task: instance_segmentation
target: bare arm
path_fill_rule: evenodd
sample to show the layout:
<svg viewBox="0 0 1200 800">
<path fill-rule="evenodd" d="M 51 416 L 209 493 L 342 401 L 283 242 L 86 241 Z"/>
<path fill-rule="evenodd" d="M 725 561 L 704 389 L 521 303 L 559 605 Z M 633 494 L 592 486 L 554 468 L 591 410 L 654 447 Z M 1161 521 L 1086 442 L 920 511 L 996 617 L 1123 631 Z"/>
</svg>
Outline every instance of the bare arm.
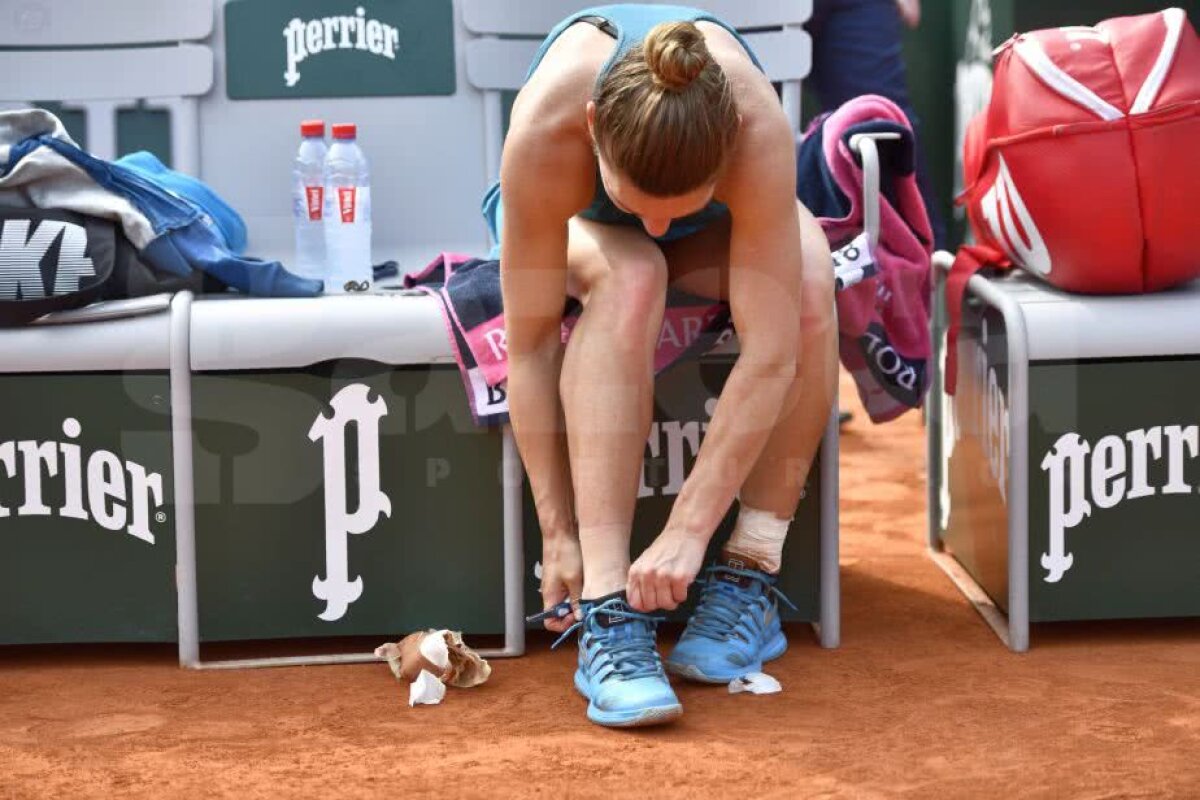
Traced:
<svg viewBox="0 0 1200 800">
<path fill-rule="evenodd" d="M 673 608 L 686 599 L 688 587 L 698 573 L 709 541 L 762 451 L 780 415 L 785 397 L 796 373 L 800 333 L 801 289 L 801 238 L 795 188 L 795 159 L 790 128 L 780 111 L 777 120 L 768 115 L 762 129 L 741 131 L 739 148 L 750 155 L 723 186 L 720 198 L 729 205 L 732 216 L 729 275 L 730 304 L 742 351 L 723 388 L 694 467 L 680 491 L 664 530 L 631 567 L 628 587 L 631 604 L 638 609 Z"/>
<path fill-rule="evenodd" d="M 582 570 L 574 521 L 573 500 L 565 431 L 558 387 L 562 360 L 561 323 L 566 296 L 568 219 L 585 203 L 586 187 L 572 187 L 562 176 L 588 175 L 588 150 L 569 139 L 538 131 L 516 115 L 505 147 L 501 175 L 504 216 L 501 238 L 501 278 L 509 364 L 507 388 L 511 423 L 516 443 L 528 474 L 543 537 L 543 599 L 547 608 L 570 596 L 577 598 L 582 587 Z M 552 629 L 564 628 L 568 621 L 546 623 Z"/>
<path fill-rule="evenodd" d="M 781 113 L 762 120 L 758 130 L 744 131 L 744 147 L 751 155 L 724 192 L 732 215 L 729 291 L 731 311 L 742 351 L 723 389 L 694 468 L 675 503 L 667 527 L 708 541 L 752 468 L 780 414 L 784 398 L 794 378 L 800 337 L 801 284 L 801 240 L 795 192 L 795 159 L 790 128 Z"/>
</svg>

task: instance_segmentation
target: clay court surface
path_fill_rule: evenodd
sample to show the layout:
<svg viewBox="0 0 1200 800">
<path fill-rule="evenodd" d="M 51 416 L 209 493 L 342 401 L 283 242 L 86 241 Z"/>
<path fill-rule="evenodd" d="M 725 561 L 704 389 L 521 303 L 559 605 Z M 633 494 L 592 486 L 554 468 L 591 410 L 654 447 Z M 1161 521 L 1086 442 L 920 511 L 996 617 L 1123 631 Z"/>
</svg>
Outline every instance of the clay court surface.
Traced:
<svg viewBox="0 0 1200 800">
<path fill-rule="evenodd" d="M 173 647 L 0 648 L 0 797 L 508 797 L 996 797 L 1200 797 L 1200 622 L 1110 623 L 1036 628 L 1030 654 L 1009 654 L 924 552 L 925 508 L 923 432 L 918 415 L 874 430 L 859 412 L 844 432 L 841 463 L 843 646 L 823 652 L 805 627 L 791 629 L 792 650 L 769 669 L 785 686 L 781 696 L 729 696 L 723 687 L 680 685 L 686 715 L 675 726 L 630 732 L 600 729 L 585 721 L 583 702 L 570 686 L 574 648 L 548 652 L 549 638 L 533 636 L 527 658 L 496 662 L 492 681 L 477 690 L 450 690 L 443 706 L 412 709 L 384 664 L 200 673 L 179 670 Z M 843 381 L 844 404 L 853 408 L 850 383 Z"/>
</svg>

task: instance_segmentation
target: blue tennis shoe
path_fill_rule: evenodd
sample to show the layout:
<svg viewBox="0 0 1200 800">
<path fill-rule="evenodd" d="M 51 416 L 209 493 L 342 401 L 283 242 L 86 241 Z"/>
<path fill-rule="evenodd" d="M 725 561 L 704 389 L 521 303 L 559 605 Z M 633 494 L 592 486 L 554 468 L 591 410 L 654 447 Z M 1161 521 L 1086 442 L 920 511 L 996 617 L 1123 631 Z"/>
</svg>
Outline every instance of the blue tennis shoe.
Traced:
<svg viewBox="0 0 1200 800">
<path fill-rule="evenodd" d="M 776 578 L 765 572 L 750 568 L 736 557 L 707 569 L 700 600 L 666 665 L 669 671 L 692 680 L 709 683 L 727 683 L 751 673 L 760 672 L 763 664 L 780 656 L 787 650 L 787 641 L 780 625 L 778 599 L 794 609 L 794 605 L 775 587 Z"/>
<path fill-rule="evenodd" d="M 592 722 L 608 727 L 632 727 L 659 724 L 678 718 L 682 713 L 682 707 L 671 687 L 656 646 L 656 625 L 662 618 L 636 612 L 626 602 L 624 593 L 581 604 L 582 619 L 565 632 L 556 643 L 556 647 L 578 628 L 579 661 L 574 680 L 577 690 L 589 701 L 587 716 Z"/>
</svg>

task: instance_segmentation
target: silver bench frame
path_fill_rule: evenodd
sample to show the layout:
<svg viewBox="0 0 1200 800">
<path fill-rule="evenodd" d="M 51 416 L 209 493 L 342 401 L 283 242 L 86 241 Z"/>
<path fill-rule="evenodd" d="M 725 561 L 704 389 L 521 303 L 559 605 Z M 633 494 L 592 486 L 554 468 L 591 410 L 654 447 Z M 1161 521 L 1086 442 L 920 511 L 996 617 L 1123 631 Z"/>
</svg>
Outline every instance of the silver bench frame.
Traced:
<svg viewBox="0 0 1200 800">
<path fill-rule="evenodd" d="M 1014 652 L 1025 652 L 1031 647 L 1028 488 L 1030 483 L 1029 446 L 1029 398 L 1030 364 L 1061 359 L 1149 358 L 1200 353 L 1200 329 L 1194 323 L 1199 283 L 1151 295 L 1082 295 L 1066 293 L 1017 268 L 1000 277 L 971 276 L 966 292 L 1001 315 L 1006 329 L 1008 393 L 1007 559 L 1007 614 L 1000 610 L 979 584 L 943 546 L 941 535 L 943 468 L 944 379 L 945 335 L 948 322 L 945 295 L 946 278 L 954 257 L 945 251 L 934 256 L 934 306 L 931 318 L 933 369 L 927 430 L 928 490 L 928 548 L 933 559 L 948 575 L 1005 645 Z"/>
<path fill-rule="evenodd" d="M 379 657 L 367 652 L 204 661 L 200 656 L 197 561 L 193 487 L 191 377 L 198 364 L 201 369 L 218 358 L 218 354 L 200 352 L 193 344 L 193 311 L 197 304 L 211 304 L 219 311 L 255 303 L 255 323 L 266 328 L 287 324 L 286 317 L 300 304 L 328 303 L 331 298 L 291 299 L 224 298 L 194 301 L 190 292 L 176 295 L 171 304 L 171 385 L 176 511 L 176 531 L 179 658 L 181 666 L 194 669 L 223 669 L 373 662 Z M 504 612 L 504 646 L 478 650 L 484 657 L 516 657 L 525 652 L 523 485 L 524 472 L 509 425 L 502 430 L 502 469 Z M 414 314 L 404 316 L 430 335 L 420 340 L 412 336 L 412 353 L 384 359 L 386 363 L 455 364 L 441 321 L 424 317 L 437 315 L 435 300 L 425 297 L 384 297 L 380 302 L 413 304 Z M 239 352 L 239 366 L 280 366 L 281 360 L 291 365 L 290 353 L 274 345 L 257 349 L 252 346 Z M 341 298 L 350 303 L 372 302 L 372 298 Z M 318 360 L 333 356 L 331 352 L 318 354 Z M 249 337 L 261 342 L 268 337 Z"/>
<path fill-rule="evenodd" d="M 944 385 L 944 338 L 948 322 L 944 301 L 946 278 L 953 260 L 953 254 L 941 250 L 933 258 L 933 312 L 931 316 L 931 330 L 933 375 L 928 398 L 927 434 L 928 550 L 932 559 L 943 570 L 1009 650 L 1020 653 L 1028 651 L 1030 638 L 1028 570 L 1010 568 L 1028 563 L 1027 493 L 1021 488 L 1028 485 L 1028 374 L 1029 358 L 1025 320 L 1019 305 L 1009 296 L 998 290 L 984 277 L 975 274 L 968 282 L 968 290 L 1002 315 L 1007 330 L 1009 398 L 1009 448 L 1007 537 L 1008 541 L 1008 615 L 1000 610 L 979 584 L 956 559 L 944 549 L 941 538 L 942 441 Z"/>
</svg>

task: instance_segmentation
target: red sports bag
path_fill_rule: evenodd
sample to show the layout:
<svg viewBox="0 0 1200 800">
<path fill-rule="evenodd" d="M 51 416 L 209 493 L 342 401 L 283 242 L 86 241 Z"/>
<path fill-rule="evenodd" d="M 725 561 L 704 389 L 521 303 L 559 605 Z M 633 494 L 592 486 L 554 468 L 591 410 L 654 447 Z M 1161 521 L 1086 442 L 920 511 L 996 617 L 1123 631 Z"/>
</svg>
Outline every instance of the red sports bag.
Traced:
<svg viewBox="0 0 1200 800">
<path fill-rule="evenodd" d="M 1163 289 L 1200 276 L 1200 227 L 1196 208 L 1200 199 L 1200 42 L 1183 9 L 1173 8 L 1154 14 L 1113 19 L 1091 27 L 1065 27 L 1015 36 L 997 50 L 990 106 L 970 123 L 964 147 L 964 192 L 958 202 L 965 204 L 977 244 L 961 249 L 950 274 L 947 297 L 951 320 L 947 386 L 954 391 L 954 343 L 966 281 L 980 266 L 1021 267 L 1063 290 L 1087 293 L 1137 293 Z"/>
</svg>

